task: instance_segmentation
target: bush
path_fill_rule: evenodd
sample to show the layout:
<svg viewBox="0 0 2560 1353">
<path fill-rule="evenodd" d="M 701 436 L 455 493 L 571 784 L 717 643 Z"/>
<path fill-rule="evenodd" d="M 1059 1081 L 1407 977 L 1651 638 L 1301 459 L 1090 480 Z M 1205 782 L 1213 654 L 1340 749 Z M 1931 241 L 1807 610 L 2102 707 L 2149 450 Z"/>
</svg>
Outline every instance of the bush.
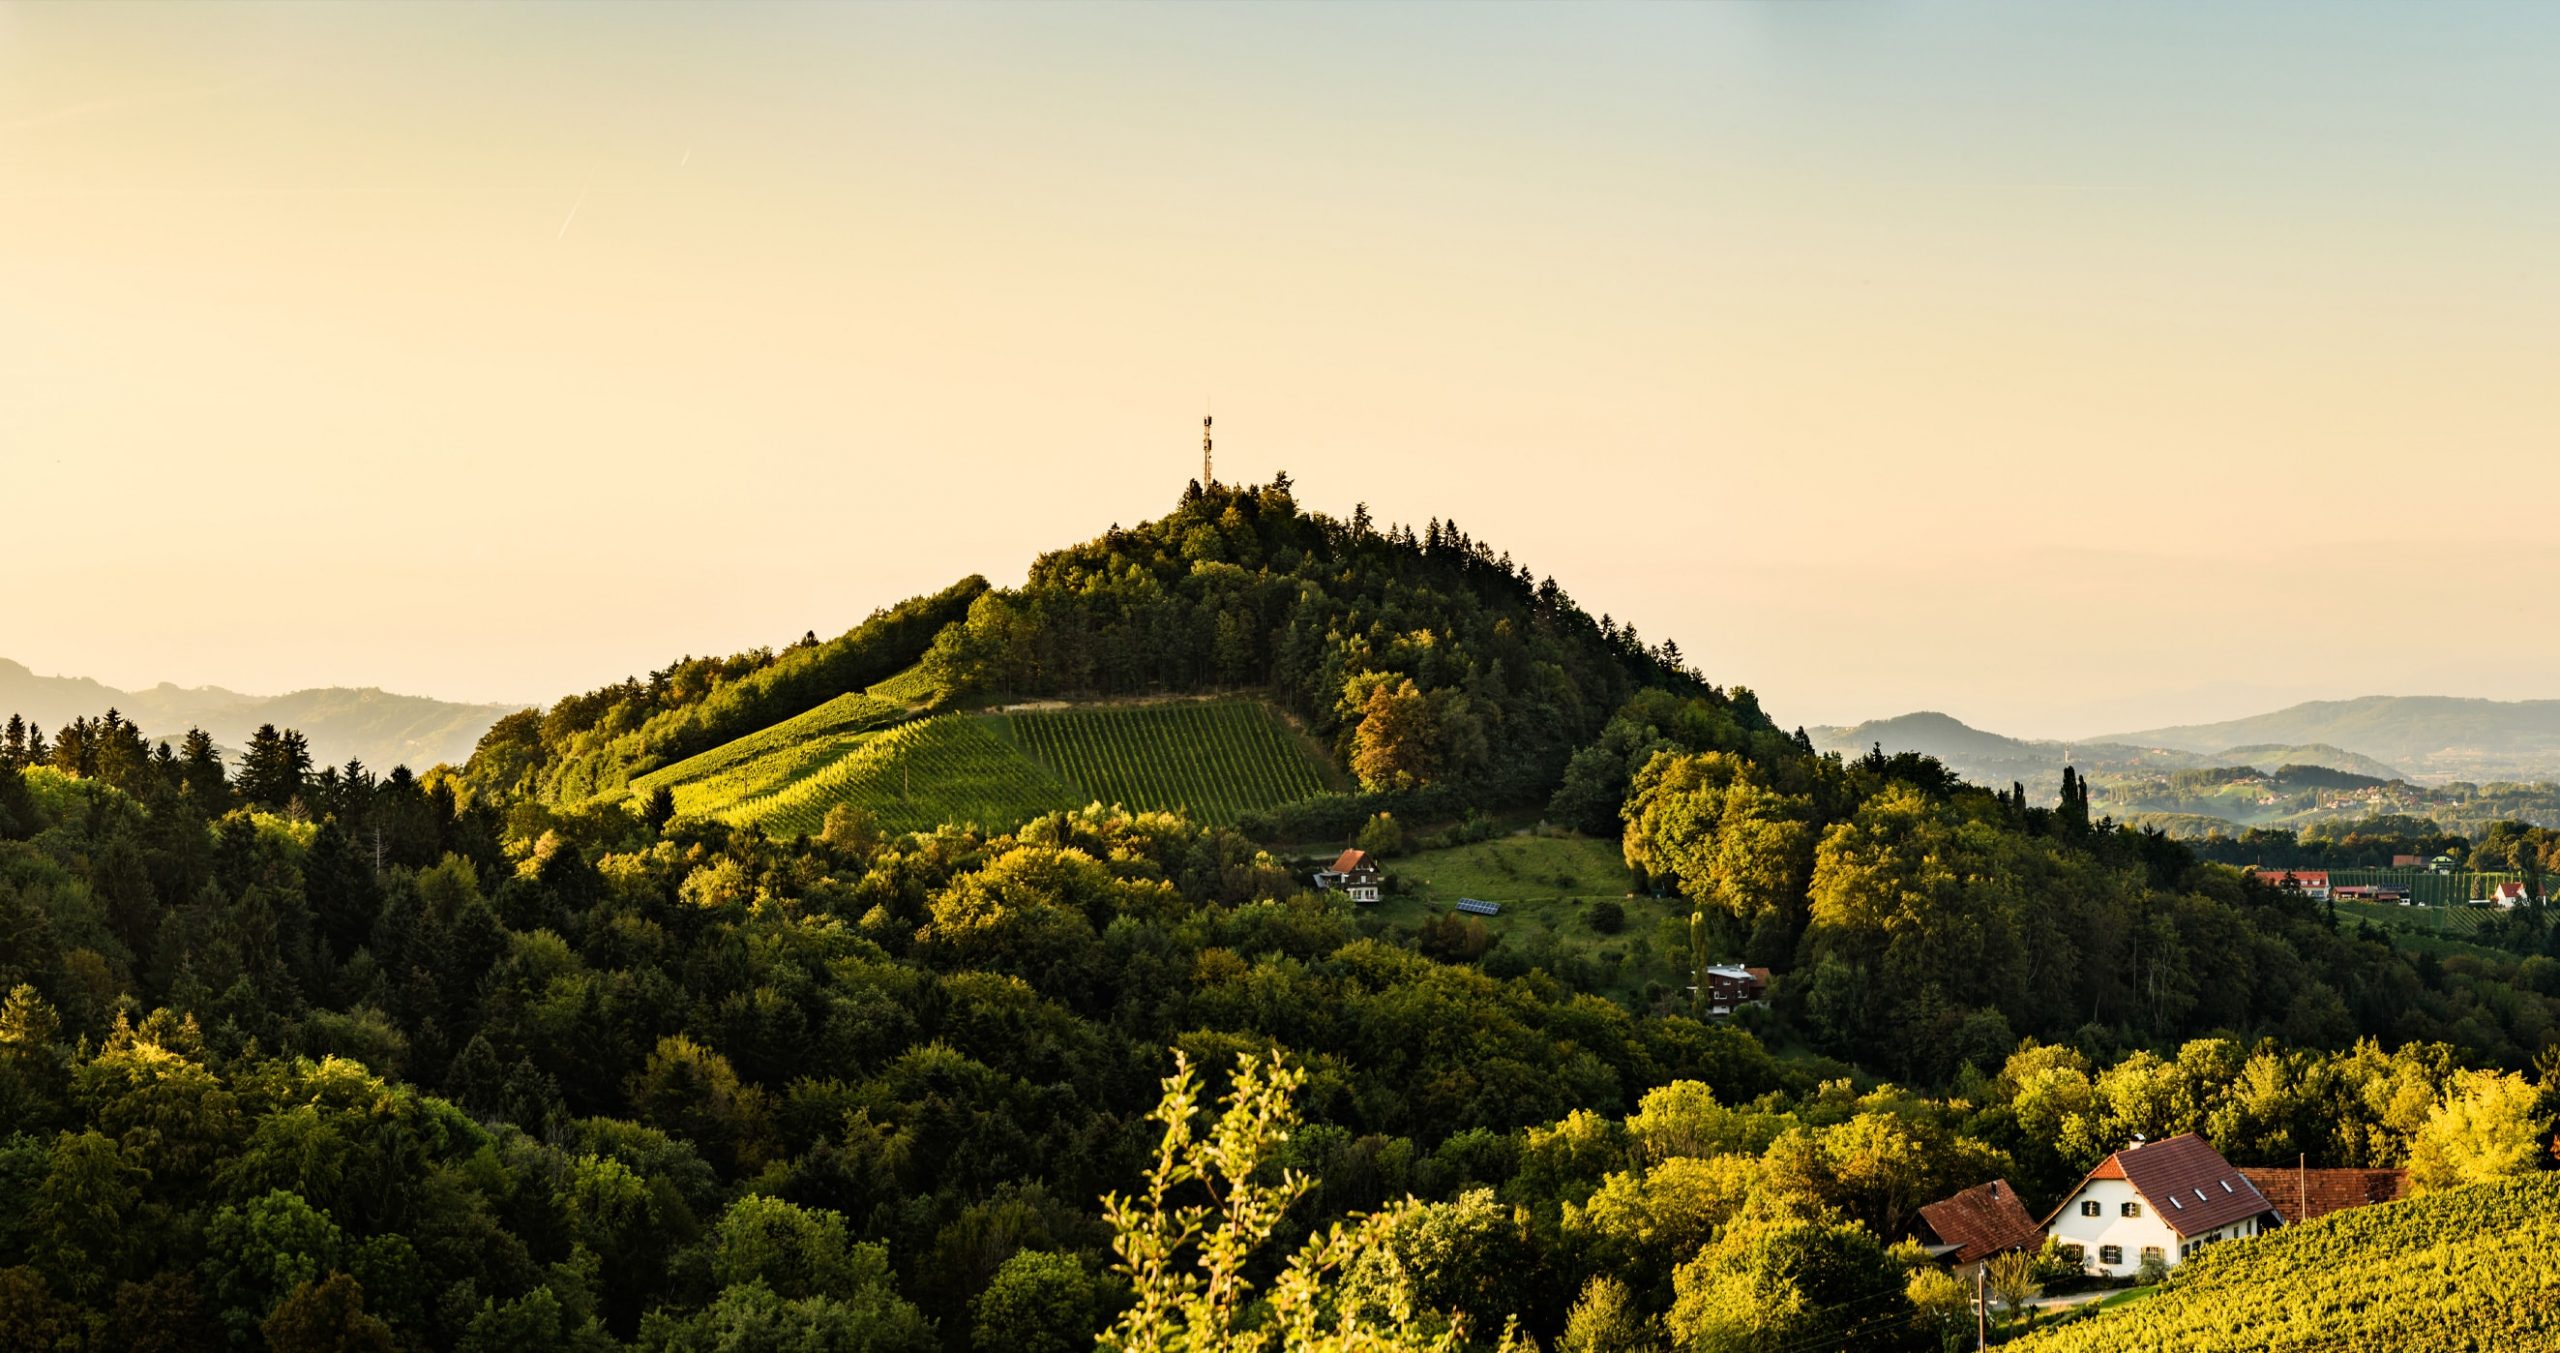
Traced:
<svg viewBox="0 0 2560 1353">
<path fill-rule="evenodd" d="M 1594 932 L 1605 935 L 1615 935 L 1623 930 L 1625 922 L 1624 908 L 1620 902 L 1613 900 L 1602 900 L 1592 906 L 1589 913 L 1589 924 Z"/>
</svg>

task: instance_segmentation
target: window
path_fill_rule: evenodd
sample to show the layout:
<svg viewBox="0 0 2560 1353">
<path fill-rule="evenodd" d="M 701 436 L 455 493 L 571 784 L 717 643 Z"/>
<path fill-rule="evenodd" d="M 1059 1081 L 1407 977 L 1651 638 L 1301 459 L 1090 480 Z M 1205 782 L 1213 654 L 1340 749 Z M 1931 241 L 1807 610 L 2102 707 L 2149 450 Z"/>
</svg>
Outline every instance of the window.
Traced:
<svg viewBox="0 0 2560 1353">
<path fill-rule="evenodd" d="M 2156 1261 L 2166 1262 L 2163 1249 L 2157 1246 L 2146 1246 L 2141 1250 L 2142 1261 L 2147 1264 Z"/>
<path fill-rule="evenodd" d="M 2123 1252 L 2120 1246 L 2110 1245 L 2100 1246 L 2100 1261 L 2103 1265 L 2112 1266 L 2120 1265 L 2123 1261 Z"/>
<path fill-rule="evenodd" d="M 2127 1218 L 2136 1218 L 2143 1215 L 2142 1206 L 2139 1202 L 2131 1201 L 2121 1203 L 2120 1216 Z"/>
<path fill-rule="evenodd" d="M 2097 1200 L 2084 1200 L 2081 1205 L 2080 1212 L 2083 1217 L 2098 1217 L 2102 1215 L 2102 1206 Z"/>
<path fill-rule="evenodd" d="M 2085 1250 L 2082 1245 L 2074 1243 L 2058 1246 L 2058 1252 L 2065 1261 L 2075 1266 L 2082 1265 L 2085 1261 Z"/>
</svg>

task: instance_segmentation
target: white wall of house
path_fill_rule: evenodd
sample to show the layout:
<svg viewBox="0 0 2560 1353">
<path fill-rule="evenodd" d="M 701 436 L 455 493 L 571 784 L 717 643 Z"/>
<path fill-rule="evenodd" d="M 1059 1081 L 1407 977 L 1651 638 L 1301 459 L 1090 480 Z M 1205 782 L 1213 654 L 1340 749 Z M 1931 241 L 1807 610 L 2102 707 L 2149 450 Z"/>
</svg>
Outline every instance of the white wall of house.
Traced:
<svg viewBox="0 0 2560 1353">
<path fill-rule="evenodd" d="M 2131 1276 L 2140 1269 L 2146 1247 L 2158 1249 L 2165 1264 L 2174 1266 L 2179 1260 L 2180 1239 L 2167 1223 L 2154 1215 L 2151 1206 L 2141 1199 L 2128 1180 L 2119 1179 L 2093 1179 L 2086 1182 L 2053 1219 L 2048 1231 L 2060 1244 L 2082 1246 L 2084 1266 L 2089 1273 L 2120 1277 Z M 2096 1218 L 2083 1215 L 2083 1203 L 2095 1201 L 2099 1206 Z M 2124 1204 L 2137 1204 L 2140 1216 L 2123 1216 Z M 2109 1246 L 2115 1247 L 2117 1258 L 2109 1263 L 2103 1256 Z"/>
<path fill-rule="evenodd" d="M 2085 1271 L 2106 1276 L 2130 1277 L 2140 1269 L 2146 1248 L 2157 1248 L 2165 1265 L 2175 1267 L 2194 1246 L 2258 1234 L 2258 1218 L 2245 1219 L 2194 1237 L 2183 1237 L 2124 1179 L 2092 1179 L 2066 1203 L 2047 1229 L 2059 1244 L 2082 1246 Z M 2100 1215 L 2093 1217 L 2082 1215 L 2085 1202 L 2097 1202 Z M 2129 1217 L 2122 1214 L 2126 1203 L 2137 1204 L 2140 1215 Z M 2106 1247 L 2114 1246 L 2119 1256 L 2112 1263 L 2105 1258 Z"/>
</svg>

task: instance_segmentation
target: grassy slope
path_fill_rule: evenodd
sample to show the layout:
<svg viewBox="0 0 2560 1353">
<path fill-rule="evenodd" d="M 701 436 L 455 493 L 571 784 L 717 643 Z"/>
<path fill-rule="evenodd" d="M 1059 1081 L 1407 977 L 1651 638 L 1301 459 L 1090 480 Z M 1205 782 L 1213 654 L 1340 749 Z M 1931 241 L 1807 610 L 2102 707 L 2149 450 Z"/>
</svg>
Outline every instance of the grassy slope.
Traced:
<svg viewBox="0 0 2560 1353">
<path fill-rule="evenodd" d="M 2540 1353 L 2560 1347 L 2560 1175 L 2546 1174 L 2508 1183 L 2452 1189 L 2411 1200 L 2341 1213 L 2258 1239 L 2215 1246 L 2187 1264 L 2154 1300 L 2018 1341 L 2021 1353 L 2144 1353 L 2161 1348 L 2203 1353 L 2249 1353 L 2365 1348 L 2421 1353 Z"/>
<path fill-rule="evenodd" d="M 1675 989 L 1686 983 L 1685 903 L 1628 894 L 1629 879 L 1619 847 L 1613 841 L 1570 835 L 1515 835 L 1422 853 L 1386 862 L 1398 884 L 1370 911 L 1392 924 L 1410 929 L 1432 914 L 1448 911 L 1461 896 L 1501 903 L 1503 912 L 1482 922 L 1503 946 L 1536 954 L 1548 952 L 1594 964 L 1596 981 L 1614 994 L 1631 997 L 1652 981 Z M 1623 930 L 1606 936 L 1591 926 L 1592 903 L 1617 901 L 1625 913 Z"/>
<path fill-rule="evenodd" d="M 852 692 L 786 720 L 642 776 L 630 783 L 629 793 L 644 797 L 663 785 L 675 788 L 679 812 L 694 813 L 771 791 L 789 781 L 788 766 L 805 763 L 824 749 L 841 754 L 858 735 L 883 729 L 908 717 L 904 706 Z"/>
</svg>

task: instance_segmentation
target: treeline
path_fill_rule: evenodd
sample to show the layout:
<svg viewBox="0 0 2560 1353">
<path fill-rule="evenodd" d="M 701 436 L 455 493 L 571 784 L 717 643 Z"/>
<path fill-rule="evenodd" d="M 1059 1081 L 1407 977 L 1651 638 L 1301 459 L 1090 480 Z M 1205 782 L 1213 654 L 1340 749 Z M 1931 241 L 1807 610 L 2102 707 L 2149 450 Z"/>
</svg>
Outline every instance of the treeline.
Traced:
<svg viewBox="0 0 2560 1353">
<path fill-rule="evenodd" d="M 1267 689 L 1310 723 L 1366 791 L 1390 791 L 1440 785 L 1487 804 L 1537 803 L 1551 791 L 1567 760 L 1637 690 L 1655 686 L 1725 705 L 1742 724 L 1767 724 L 1748 691 L 1719 692 L 1692 673 L 1675 643 L 1649 644 L 1610 617 L 1590 618 L 1561 589 L 1450 523 L 1377 527 L 1362 506 L 1347 522 L 1300 510 L 1284 474 L 1267 486 L 1196 486 L 1168 516 L 1039 557 L 1022 588 L 989 591 L 928 654 L 929 669 L 947 689 L 999 698 L 1142 693 L 1226 687 Z"/>
<path fill-rule="evenodd" d="M 845 635 L 822 642 L 812 633 L 779 653 L 764 648 L 725 658 L 686 658 L 649 675 L 562 699 L 545 710 L 524 710 L 501 719 L 484 735 L 464 772 L 474 789 L 500 796 L 527 794 L 549 802 L 570 802 L 622 790 L 633 778 L 809 710 L 847 692 L 863 690 L 913 665 L 940 631 L 963 617 L 988 584 L 974 575 L 943 590 L 878 611 Z"/>
</svg>

